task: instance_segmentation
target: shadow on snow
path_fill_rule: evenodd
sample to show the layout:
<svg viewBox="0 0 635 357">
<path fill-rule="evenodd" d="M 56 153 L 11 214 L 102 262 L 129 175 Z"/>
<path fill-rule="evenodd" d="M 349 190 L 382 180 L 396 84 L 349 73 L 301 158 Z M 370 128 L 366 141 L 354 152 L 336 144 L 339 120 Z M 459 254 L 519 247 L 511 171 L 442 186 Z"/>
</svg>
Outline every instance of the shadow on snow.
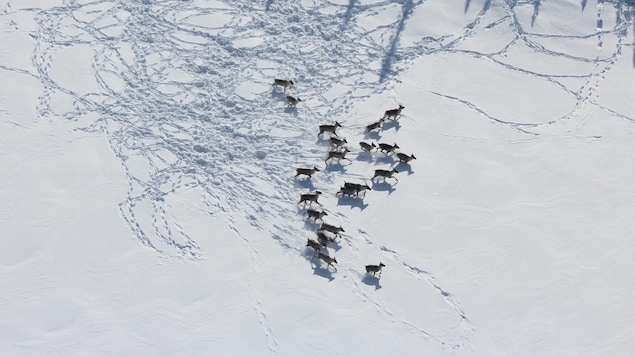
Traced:
<svg viewBox="0 0 635 357">
<path fill-rule="evenodd" d="M 378 290 L 382 288 L 381 283 L 380 285 L 380 280 L 378 277 L 368 274 L 367 274 L 362 278 L 362 282 L 367 285 L 376 287 L 375 288 L 375 290 Z"/>
<path fill-rule="evenodd" d="M 338 199 L 337 205 L 340 206 L 349 206 L 352 208 L 358 208 L 363 211 L 364 209 L 368 207 L 368 204 L 363 201 L 363 197 L 351 197 L 347 196 L 341 197 L 341 195 Z"/>
<path fill-rule="evenodd" d="M 383 191 L 388 192 L 389 195 L 396 190 L 394 187 L 394 185 L 389 183 L 385 181 L 379 182 L 373 181 L 372 187 L 372 190 L 377 191 Z"/>
</svg>

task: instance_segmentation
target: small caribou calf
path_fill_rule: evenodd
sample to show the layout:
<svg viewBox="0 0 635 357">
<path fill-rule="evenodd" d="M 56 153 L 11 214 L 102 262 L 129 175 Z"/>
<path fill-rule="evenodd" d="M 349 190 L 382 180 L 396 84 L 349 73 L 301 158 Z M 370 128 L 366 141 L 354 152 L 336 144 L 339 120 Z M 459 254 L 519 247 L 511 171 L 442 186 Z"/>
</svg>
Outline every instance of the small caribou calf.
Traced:
<svg viewBox="0 0 635 357">
<path fill-rule="evenodd" d="M 324 133 L 327 132 L 334 134 L 335 134 L 336 129 L 339 127 L 341 127 L 341 124 L 340 123 L 336 121 L 335 124 L 331 125 L 320 125 L 319 127 L 319 131 L 318 136 L 319 136 Z"/>
<path fill-rule="evenodd" d="M 317 201 L 319 196 L 322 193 L 319 191 L 314 192 L 316 193 L 310 194 L 302 194 L 298 203 L 303 203 L 306 205 L 307 201 L 310 204 L 314 202 L 320 205 L 322 205 Z"/>
<path fill-rule="evenodd" d="M 288 95 L 286 97 L 287 102 L 290 107 L 295 107 L 298 103 L 302 101 L 300 98 L 296 98 L 292 96 Z"/>
<path fill-rule="evenodd" d="M 305 216 L 309 219 L 313 219 L 315 223 L 317 220 L 318 219 L 323 220 L 323 216 L 327 216 L 328 214 L 324 211 L 319 211 L 311 209 L 307 209 L 305 213 Z"/>
<path fill-rule="evenodd" d="M 320 259 L 328 264 L 327 269 L 329 265 L 330 266 L 333 267 L 336 272 L 337 270 L 337 268 L 332 264 L 334 263 L 338 263 L 334 256 L 333 258 L 332 258 L 326 254 L 325 254 L 321 252 L 316 252 L 316 255 L 314 255 L 314 257 L 317 256 Z"/>
<path fill-rule="evenodd" d="M 399 149 L 399 146 L 396 144 L 392 145 L 384 143 L 380 143 L 379 142 L 378 147 L 381 152 L 387 153 L 386 154 L 394 152 L 397 149 Z"/>
<path fill-rule="evenodd" d="M 379 265 L 366 265 L 365 268 L 367 273 L 372 273 L 374 277 L 376 273 L 379 272 L 379 276 L 381 276 L 382 268 L 386 266 L 384 264 L 380 262 Z"/>
<path fill-rule="evenodd" d="M 278 86 L 283 87 L 284 91 L 286 91 L 286 88 L 294 85 L 294 83 L 292 80 L 278 79 L 274 79 L 274 83 L 271 85 L 274 87 Z"/>
<path fill-rule="evenodd" d="M 365 129 L 364 133 L 368 133 L 374 130 L 379 129 L 380 129 L 384 118 L 382 118 L 376 122 L 370 124 L 365 127 Z"/>
<path fill-rule="evenodd" d="M 330 144 L 337 148 L 342 148 L 347 142 L 345 138 L 340 138 L 333 136 L 332 135 L 329 139 Z"/>
<path fill-rule="evenodd" d="M 322 223 L 319 229 L 319 231 L 326 231 L 331 233 L 337 236 L 340 236 L 341 238 L 341 232 L 345 232 L 345 231 L 341 226 L 337 227 L 334 226 L 326 223 Z"/>
<path fill-rule="evenodd" d="M 407 155 L 403 153 L 397 153 L 397 156 L 400 162 L 403 163 L 407 163 L 412 160 L 416 159 L 416 158 L 413 154 L 409 155 Z"/>
<path fill-rule="evenodd" d="M 325 163 L 334 158 L 339 160 L 338 161 L 345 159 L 343 160 L 353 161 L 345 157 L 346 153 L 350 152 L 350 150 L 346 149 L 345 147 L 343 151 L 329 151 L 328 156 L 325 161 Z"/>
<path fill-rule="evenodd" d="M 321 244 L 316 241 L 309 238 L 308 240 L 307 238 L 307 247 L 310 247 L 314 249 L 316 253 L 320 251 L 322 247 Z"/>
<path fill-rule="evenodd" d="M 295 177 L 299 176 L 300 175 L 307 175 L 310 179 L 312 175 L 316 172 L 321 171 L 316 167 L 315 166 L 312 168 L 297 168 Z"/>
<path fill-rule="evenodd" d="M 368 143 L 361 141 L 359 144 L 362 150 L 368 152 L 372 151 L 373 149 L 377 147 L 375 144 L 375 143 L 368 144 Z"/>
<path fill-rule="evenodd" d="M 393 177 L 393 174 L 399 172 L 395 169 L 390 170 L 378 169 L 377 169 L 372 179 L 370 180 L 374 180 L 376 177 L 380 177 L 384 178 L 384 181 L 387 178 L 393 178 L 397 181 L 399 180 L 395 177 Z"/>
<path fill-rule="evenodd" d="M 399 107 L 399 108 L 394 109 L 386 110 L 382 119 L 387 119 L 396 120 L 396 118 L 400 115 L 401 111 L 405 108 L 404 106 L 400 104 Z"/>
</svg>

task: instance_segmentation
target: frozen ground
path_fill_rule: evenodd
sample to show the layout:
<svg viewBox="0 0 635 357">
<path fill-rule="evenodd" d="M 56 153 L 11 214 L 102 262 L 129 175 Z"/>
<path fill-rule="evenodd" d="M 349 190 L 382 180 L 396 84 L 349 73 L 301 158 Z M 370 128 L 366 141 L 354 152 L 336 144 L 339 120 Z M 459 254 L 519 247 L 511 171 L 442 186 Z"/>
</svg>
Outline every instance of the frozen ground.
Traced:
<svg viewBox="0 0 635 357">
<path fill-rule="evenodd" d="M 0 353 L 7 356 L 75 355 L 194 356 L 225 355 L 582 356 L 623 356 L 635 351 L 633 254 L 635 178 L 635 4 L 631 1 L 402 0 L 398 1 L 203 1 L 63 1 L 0 1 L 0 162 L 0 231 L 5 245 L 0 252 Z M 327 248 L 337 270 L 315 259 L 305 245 L 320 225 L 304 219 L 299 195 L 320 190 L 326 221 L 346 229 L 341 240 Z M 317 136 L 319 124 L 342 123 L 337 133 L 348 140 L 348 160 L 325 162 L 329 136 Z M 400 152 L 417 156 L 408 164 L 399 163 L 394 155 L 361 152 L 358 141 L 398 143 Z M 361 199 L 335 196 L 344 181 L 365 182 L 372 188 Z M 364 127 L 401 103 L 406 107 L 397 121 L 385 121 L 381 130 L 364 135 Z M 375 169 L 397 168 L 396 179 L 371 180 Z M 386 263 L 381 279 L 365 274 L 364 264 Z M 292 78 L 296 85 L 285 92 L 270 85 L 274 78 Z M 319 167 L 312 179 L 294 178 L 295 167 Z M 303 99 L 295 108 L 286 105 L 286 93 Z"/>
</svg>

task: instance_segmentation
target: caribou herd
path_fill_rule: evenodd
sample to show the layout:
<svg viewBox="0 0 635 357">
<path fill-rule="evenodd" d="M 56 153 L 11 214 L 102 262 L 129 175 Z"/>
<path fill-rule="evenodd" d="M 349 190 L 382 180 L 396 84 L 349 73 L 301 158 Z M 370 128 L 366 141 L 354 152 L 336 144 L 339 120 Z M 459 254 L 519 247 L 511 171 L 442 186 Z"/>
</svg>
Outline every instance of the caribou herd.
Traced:
<svg viewBox="0 0 635 357">
<path fill-rule="evenodd" d="M 324 217 L 328 215 L 318 200 L 323 193 L 319 189 L 313 192 L 301 194 L 297 205 L 303 205 L 305 219 L 321 225 L 315 232 L 315 239 L 307 238 L 306 248 L 313 250 L 312 261 L 316 258 L 326 264 L 326 268 L 331 267 L 336 273 L 337 267 L 333 264 L 338 264 L 336 258 L 329 255 L 327 247 L 335 245 L 345 231 L 341 226 L 337 226 L 324 222 Z M 353 150 L 347 146 L 348 141 L 337 133 L 338 129 L 343 127 L 339 121 L 329 124 L 319 125 L 317 137 L 328 141 L 330 147 L 325 158 L 325 165 L 329 165 L 335 162 L 339 164 L 344 160 L 352 164 L 353 160 L 345 156 Z M 390 156 L 395 155 L 398 161 L 397 165 L 404 164 L 409 165 L 410 161 L 416 159 L 414 155 L 401 152 L 399 147 L 396 143 L 374 142 L 360 141 L 359 146 L 362 153 L 369 153 L 376 152 L 384 156 Z M 334 194 L 341 198 L 360 200 L 364 199 L 367 191 L 373 191 L 367 183 L 360 183 L 344 181 L 343 186 Z M 399 103 L 398 108 L 386 110 L 378 120 L 365 126 L 362 134 L 368 136 L 373 132 L 383 131 L 383 124 L 387 121 L 397 121 L 405 107 Z M 369 180 L 375 184 L 382 184 L 390 179 L 395 183 L 399 181 L 395 175 L 400 172 L 394 167 L 386 169 L 379 168 L 374 170 L 374 174 Z M 275 79 L 272 85 L 275 89 L 283 88 L 288 106 L 294 107 L 302 101 L 299 97 L 287 95 L 287 89 L 295 87 L 293 80 L 281 79 Z M 299 179 L 310 180 L 316 172 L 322 171 L 316 166 L 304 167 L 296 168 L 295 178 Z M 381 261 L 378 265 L 365 265 L 365 270 L 367 274 L 380 277 L 384 265 Z M 321 209 L 316 209 L 317 205 Z"/>
</svg>

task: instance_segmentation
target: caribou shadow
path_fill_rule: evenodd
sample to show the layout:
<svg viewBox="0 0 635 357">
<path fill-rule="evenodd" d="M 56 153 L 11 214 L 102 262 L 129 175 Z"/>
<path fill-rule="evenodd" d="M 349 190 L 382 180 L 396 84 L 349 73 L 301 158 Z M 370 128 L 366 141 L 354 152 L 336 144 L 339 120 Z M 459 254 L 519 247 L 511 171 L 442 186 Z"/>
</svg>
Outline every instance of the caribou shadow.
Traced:
<svg viewBox="0 0 635 357">
<path fill-rule="evenodd" d="M 329 140 L 329 136 L 319 135 L 318 136 L 315 143 L 317 145 L 322 145 L 326 144 L 330 146 Z"/>
<path fill-rule="evenodd" d="M 307 246 L 305 250 L 304 251 L 303 256 L 310 262 L 312 262 L 314 257 L 316 256 L 316 252 L 311 248 Z"/>
<path fill-rule="evenodd" d="M 391 166 L 394 165 L 395 161 L 396 161 L 394 157 L 392 155 L 384 154 L 384 156 L 381 156 L 377 157 L 376 162 L 377 163 L 383 164 L 387 164 Z"/>
<path fill-rule="evenodd" d="M 335 235 L 326 233 L 331 237 L 329 238 L 333 238 L 333 242 L 329 242 L 328 247 L 329 248 L 333 249 L 335 251 L 339 251 L 342 247 L 342 246 L 339 241 L 341 239 L 338 239 Z"/>
<path fill-rule="evenodd" d="M 408 163 L 399 162 L 395 168 L 400 172 L 398 173 L 406 172 L 409 174 L 407 175 L 411 175 L 415 172 L 412 169 L 411 165 Z"/>
<path fill-rule="evenodd" d="M 286 113 L 291 114 L 297 116 L 298 112 L 297 108 L 293 106 L 287 106 L 284 110 Z"/>
<path fill-rule="evenodd" d="M 361 152 L 357 154 L 356 160 L 361 161 L 368 162 L 368 163 L 372 162 L 373 158 L 373 156 L 371 152 L 367 152 L 363 151 L 365 152 Z"/>
<path fill-rule="evenodd" d="M 376 287 L 375 288 L 375 290 L 378 290 L 382 288 L 381 283 L 380 285 L 380 280 L 378 277 L 368 274 L 367 274 L 362 278 L 362 282 L 367 285 Z"/>
<path fill-rule="evenodd" d="M 330 172 L 338 172 L 345 173 L 346 171 L 346 167 L 339 162 L 333 164 L 329 162 L 326 163 L 325 171 Z"/>
<path fill-rule="evenodd" d="M 379 182 L 373 181 L 372 190 L 379 191 L 385 191 L 389 193 L 387 194 L 390 194 L 396 190 L 393 185 L 385 181 Z"/>
<path fill-rule="evenodd" d="M 311 191 L 313 191 L 316 189 L 315 188 L 310 178 L 304 178 L 306 179 L 299 178 L 295 178 L 296 186 L 297 186 L 308 189 Z"/>
<path fill-rule="evenodd" d="M 286 94 L 282 91 L 273 87 L 272 86 L 271 97 L 272 99 L 276 99 L 282 101 L 286 103 Z"/>
<path fill-rule="evenodd" d="M 317 231 L 321 225 L 322 222 L 318 223 L 319 222 L 313 222 L 313 221 L 309 219 L 305 219 L 305 225 L 304 223 L 305 228 L 311 231 Z"/>
<path fill-rule="evenodd" d="M 369 139 L 371 139 L 377 141 L 380 139 L 380 135 L 378 131 L 372 131 L 364 134 L 364 138 Z"/>
<path fill-rule="evenodd" d="M 399 121 L 395 119 L 396 120 L 389 120 L 385 121 L 382 127 L 382 130 L 388 130 L 394 128 L 396 132 L 397 131 L 401 128 L 401 125 Z"/>
<path fill-rule="evenodd" d="M 352 208 L 358 208 L 363 211 L 364 209 L 368 207 L 368 204 L 364 202 L 362 197 L 350 197 L 346 196 L 342 197 L 340 195 L 337 205 L 340 206 L 349 206 Z"/>
</svg>

